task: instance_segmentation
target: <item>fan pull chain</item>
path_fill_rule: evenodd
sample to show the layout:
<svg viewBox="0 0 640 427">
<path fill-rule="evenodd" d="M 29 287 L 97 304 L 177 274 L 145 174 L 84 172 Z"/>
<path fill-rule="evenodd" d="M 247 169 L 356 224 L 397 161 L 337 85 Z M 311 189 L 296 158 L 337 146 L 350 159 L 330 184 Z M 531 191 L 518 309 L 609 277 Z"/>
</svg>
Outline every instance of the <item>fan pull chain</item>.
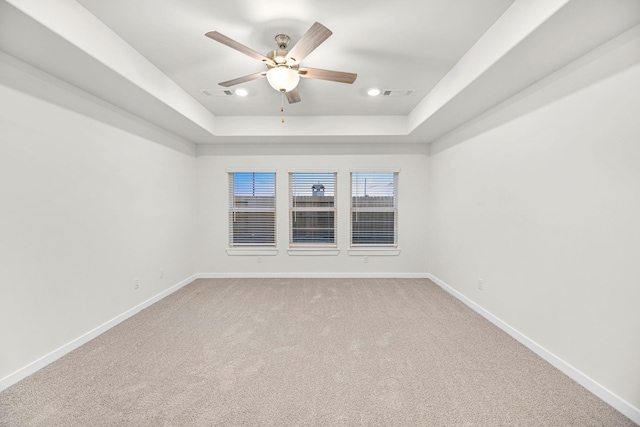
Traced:
<svg viewBox="0 0 640 427">
<path fill-rule="evenodd" d="M 281 113 L 284 113 L 284 92 L 281 92 L 281 107 L 280 109 Z M 284 116 L 283 114 L 281 118 L 281 122 L 283 125 L 285 121 Z"/>
</svg>

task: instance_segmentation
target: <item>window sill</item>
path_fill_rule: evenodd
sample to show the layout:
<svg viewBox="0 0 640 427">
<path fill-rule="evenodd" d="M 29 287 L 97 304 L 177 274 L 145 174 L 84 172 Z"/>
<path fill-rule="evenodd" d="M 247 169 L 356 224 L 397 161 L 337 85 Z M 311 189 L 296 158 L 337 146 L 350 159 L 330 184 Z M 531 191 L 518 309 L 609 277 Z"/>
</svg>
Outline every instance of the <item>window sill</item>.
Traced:
<svg viewBox="0 0 640 427">
<path fill-rule="evenodd" d="M 397 256 L 400 254 L 401 250 L 397 248 L 360 248 L 356 249 L 349 249 L 347 253 L 351 256 Z"/>
<path fill-rule="evenodd" d="M 288 255 L 293 256 L 336 256 L 340 253 L 340 249 L 336 248 L 289 248 L 287 251 Z"/>
<path fill-rule="evenodd" d="M 232 256 L 273 256 L 277 255 L 279 250 L 275 248 L 226 248 L 227 255 Z"/>
</svg>

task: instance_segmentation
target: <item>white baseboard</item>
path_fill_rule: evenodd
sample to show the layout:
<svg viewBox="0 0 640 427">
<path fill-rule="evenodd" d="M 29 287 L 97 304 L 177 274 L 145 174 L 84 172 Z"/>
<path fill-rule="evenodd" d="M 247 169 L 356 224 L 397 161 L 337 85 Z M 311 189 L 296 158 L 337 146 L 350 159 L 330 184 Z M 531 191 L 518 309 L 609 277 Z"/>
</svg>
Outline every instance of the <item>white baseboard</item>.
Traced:
<svg viewBox="0 0 640 427">
<path fill-rule="evenodd" d="M 555 367 L 591 392 L 626 416 L 634 422 L 640 425 L 640 410 L 614 393 L 537 343 L 521 333 L 503 321 L 438 278 L 431 274 L 426 276 L 438 285 L 444 290 L 462 302 L 495 325 L 504 331 Z"/>
<path fill-rule="evenodd" d="M 0 380 L 0 391 L 4 390 L 21 380 L 32 374 L 65 355 L 74 350 L 132 316 L 190 283 L 199 277 L 197 275 L 193 275 L 162 292 L 130 309 L 79 337 L 16 371 L 1 379 Z"/>
<path fill-rule="evenodd" d="M 237 273 L 199 273 L 197 276 L 204 279 L 213 278 L 429 278 L 428 273 L 329 273 L 321 272 L 311 273 L 307 272 L 291 273 L 264 273 L 266 272 L 254 273 L 239 272 Z"/>
</svg>

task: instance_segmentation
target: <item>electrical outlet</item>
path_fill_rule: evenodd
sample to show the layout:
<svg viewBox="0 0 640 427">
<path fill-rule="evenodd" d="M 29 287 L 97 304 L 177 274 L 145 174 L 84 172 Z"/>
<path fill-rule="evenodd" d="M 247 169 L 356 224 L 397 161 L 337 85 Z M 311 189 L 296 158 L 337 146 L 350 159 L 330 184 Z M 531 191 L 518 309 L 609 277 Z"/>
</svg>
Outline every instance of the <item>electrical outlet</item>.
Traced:
<svg viewBox="0 0 640 427">
<path fill-rule="evenodd" d="M 258 256 L 257 259 L 257 263 L 262 263 L 262 256 Z"/>
<path fill-rule="evenodd" d="M 484 284 L 483 279 L 479 278 L 478 281 L 478 285 L 477 285 L 479 290 L 483 290 Z"/>
<path fill-rule="evenodd" d="M 137 278 L 135 279 L 134 280 L 134 290 L 140 289 L 139 288 L 140 283 L 140 279 Z"/>
<path fill-rule="evenodd" d="M 164 278 L 164 271 L 165 270 L 161 269 L 160 270 L 159 278 L 162 279 Z"/>
<path fill-rule="evenodd" d="M 364 263 L 368 263 L 368 256 L 365 256 L 364 259 L 363 263 L 364 261 Z"/>
</svg>

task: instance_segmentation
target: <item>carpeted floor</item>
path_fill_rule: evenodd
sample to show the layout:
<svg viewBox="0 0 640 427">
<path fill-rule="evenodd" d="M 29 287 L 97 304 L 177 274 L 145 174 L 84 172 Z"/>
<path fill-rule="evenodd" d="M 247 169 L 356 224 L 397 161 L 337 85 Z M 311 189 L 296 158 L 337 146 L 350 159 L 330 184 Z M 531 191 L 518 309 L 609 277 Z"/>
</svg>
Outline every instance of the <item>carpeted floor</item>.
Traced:
<svg viewBox="0 0 640 427">
<path fill-rule="evenodd" d="M 631 426 L 635 424 L 428 280 L 420 279 L 202 279 L 196 281 L 17 384 L 0 393 L 0 426 L 321 426 Z"/>
</svg>

